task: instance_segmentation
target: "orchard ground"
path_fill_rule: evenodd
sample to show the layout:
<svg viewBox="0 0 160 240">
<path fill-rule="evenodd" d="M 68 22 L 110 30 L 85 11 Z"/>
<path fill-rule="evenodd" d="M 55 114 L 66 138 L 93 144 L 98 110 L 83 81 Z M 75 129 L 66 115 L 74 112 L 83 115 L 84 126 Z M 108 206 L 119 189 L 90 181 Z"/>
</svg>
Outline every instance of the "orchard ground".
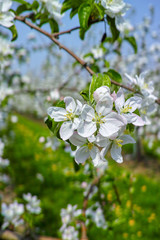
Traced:
<svg viewBox="0 0 160 240">
<path fill-rule="evenodd" d="M 74 165 L 74 160 L 69 153 L 65 153 L 63 143 L 58 149 L 54 151 L 50 148 L 46 148 L 44 143 L 39 142 L 40 137 L 47 137 L 50 133 L 46 126 L 40 121 L 21 115 L 17 115 L 19 121 L 15 123 L 9 122 L 9 127 L 3 134 L 8 134 L 7 145 L 5 149 L 5 157 L 10 159 L 10 166 L 5 170 L 10 176 L 12 180 L 12 184 L 6 188 L 1 183 L 1 193 L 4 194 L 4 199 L 10 202 L 16 195 L 18 200 L 22 198 L 22 194 L 30 192 L 41 200 L 42 213 L 34 219 L 34 227 L 38 234 L 55 237 L 57 236 L 57 229 L 61 228 L 60 210 L 67 207 L 68 203 L 77 204 L 78 208 L 82 208 L 84 190 L 81 185 L 82 182 L 91 182 L 90 176 L 82 174 L 84 166 L 80 166 L 80 170 L 75 172 Z M 144 146 L 144 153 L 147 157 L 140 163 L 136 162 L 132 153 L 131 161 L 126 160 L 121 166 L 109 158 L 109 166 L 104 176 L 103 190 L 104 214 L 106 218 L 108 226 L 106 230 L 99 229 L 93 224 L 89 225 L 88 234 L 88 238 L 94 240 L 100 239 L 103 240 L 142 239 L 149 240 L 151 239 L 158 240 L 160 235 L 160 203 L 159 205 L 160 193 L 159 183 L 160 177 L 159 173 L 160 163 L 160 159 L 156 158 L 148 148 Z M 127 158 L 129 153 L 133 150 L 129 145 L 125 150 Z M 95 201 L 96 195 L 93 198 Z"/>
</svg>

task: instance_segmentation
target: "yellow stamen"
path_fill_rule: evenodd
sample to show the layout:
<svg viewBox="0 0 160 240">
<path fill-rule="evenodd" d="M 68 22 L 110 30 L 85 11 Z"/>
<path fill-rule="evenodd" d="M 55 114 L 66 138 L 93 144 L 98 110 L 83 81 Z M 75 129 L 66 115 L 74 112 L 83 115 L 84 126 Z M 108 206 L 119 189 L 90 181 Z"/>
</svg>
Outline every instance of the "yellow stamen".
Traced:
<svg viewBox="0 0 160 240">
<path fill-rule="evenodd" d="M 123 143 L 123 140 L 119 139 L 115 139 L 115 142 L 118 147 L 122 147 L 122 144 L 120 143 Z"/>
<path fill-rule="evenodd" d="M 127 105 L 127 106 L 121 109 L 121 113 L 125 113 L 130 112 L 130 110 L 133 108 L 131 106 Z"/>
<path fill-rule="evenodd" d="M 91 150 L 93 148 L 94 144 L 92 143 L 88 143 L 88 149 Z"/>
</svg>

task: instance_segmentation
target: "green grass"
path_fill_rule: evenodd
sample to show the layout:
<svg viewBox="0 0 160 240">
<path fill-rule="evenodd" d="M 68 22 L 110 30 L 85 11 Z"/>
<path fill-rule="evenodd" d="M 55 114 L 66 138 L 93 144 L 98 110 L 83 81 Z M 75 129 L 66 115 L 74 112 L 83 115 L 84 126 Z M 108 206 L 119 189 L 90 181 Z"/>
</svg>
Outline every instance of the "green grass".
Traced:
<svg viewBox="0 0 160 240">
<path fill-rule="evenodd" d="M 64 152 L 63 147 L 55 151 L 43 148 L 43 144 L 39 142 L 39 137 L 43 136 L 47 137 L 50 133 L 45 125 L 22 116 L 18 115 L 18 123 L 9 125 L 8 132 L 8 144 L 4 155 L 10 160 L 11 164 L 9 168 L 9 173 L 13 181 L 13 188 L 19 198 L 21 198 L 23 193 L 30 192 L 37 195 L 41 200 L 43 212 L 43 217 L 38 220 L 35 224 L 41 234 L 57 237 L 57 230 L 61 227 L 60 216 L 60 209 L 66 207 L 68 203 L 77 204 L 81 209 L 83 201 L 83 191 L 78 185 L 83 181 L 91 181 L 88 176 L 84 176 L 81 170 L 78 172 L 74 172 L 73 160 L 68 153 Z M 122 239 L 137 240 L 139 239 L 148 240 L 152 239 L 159 240 L 160 232 L 160 206 L 159 202 L 160 196 L 159 179 L 150 177 L 140 174 L 136 174 L 122 166 L 110 160 L 110 166 L 103 178 L 103 183 L 100 189 L 100 194 L 103 194 L 104 210 L 109 229 L 105 230 L 98 229 L 93 223 L 88 228 L 88 235 L 90 240 L 124 240 Z M 118 191 L 121 204 L 118 203 L 116 193 L 113 187 L 113 182 Z M 42 183 L 36 176 L 38 172 L 44 176 L 44 180 Z M 95 200 L 97 200 L 97 196 L 94 196 Z"/>
</svg>

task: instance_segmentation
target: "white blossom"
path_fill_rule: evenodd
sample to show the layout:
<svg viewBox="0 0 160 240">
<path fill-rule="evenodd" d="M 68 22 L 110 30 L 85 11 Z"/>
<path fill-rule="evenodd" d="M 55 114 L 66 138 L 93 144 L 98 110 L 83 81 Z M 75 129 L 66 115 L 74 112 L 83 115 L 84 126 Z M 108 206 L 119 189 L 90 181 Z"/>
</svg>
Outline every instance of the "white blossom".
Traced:
<svg viewBox="0 0 160 240">
<path fill-rule="evenodd" d="M 60 122 L 64 121 L 60 129 L 60 137 L 64 140 L 66 140 L 70 138 L 73 134 L 74 130 L 76 130 L 78 127 L 80 122 L 79 115 L 81 114 L 82 106 L 81 102 L 78 99 L 77 101 L 77 105 L 76 103 L 72 97 L 66 97 L 65 96 L 64 101 L 66 105 L 66 109 L 59 107 L 50 107 L 48 110 L 48 114 L 52 119 L 53 117 L 55 122 Z"/>
<path fill-rule="evenodd" d="M 138 96 L 135 96 L 130 98 L 125 102 L 124 94 L 122 89 L 120 88 L 118 92 L 117 91 L 117 96 L 115 102 L 115 107 L 119 114 L 120 114 L 125 117 L 128 123 L 131 123 L 137 126 L 143 126 L 144 124 L 143 120 L 137 114 L 133 113 L 135 110 L 141 107 L 142 98 Z"/>
<path fill-rule="evenodd" d="M 39 0 L 43 3 L 44 3 L 47 10 L 50 14 L 55 20 L 59 21 L 63 15 L 61 13 L 61 9 L 62 5 L 59 0 Z"/>
<path fill-rule="evenodd" d="M 130 7 L 130 5 L 125 3 L 123 0 L 101 0 L 101 3 L 102 5 L 105 9 L 106 14 L 112 18 L 115 18 L 115 21 L 117 29 L 121 31 L 122 30 L 124 23 L 125 25 L 125 19 L 124 21 L 123 17 Z"/>
<path fill-rule="evenodd" d="M 14 13 L 9 11 L 10 7 L 11 9 L 12 1 L 10 0 L 0 0 L 0 25 L 1 25 L 8 28 L 12 26 L 13 25 L 14 15 L 15 17 Z"/>
<path fill-rule="evenodd" d="M 35 214 L 39 214 L 41 213 L 40 202 L 40 200 L 36 197 L 38 196 L 32 196 L 31 193 L 26 193 L 28 194 L 23 194 L 23 197 L 26 202 L 27 202 L 26 207 L 27 210 L 31 213 Z"/>
<path fill-rule="evenodd" d="M 22 224 L 23 223 L 23 219 L 22 221 L 21 217 L 24 212 L 24 205 L 22 204 L 17 203 L 17 201 L 14 201 L 14 202 L 8 205 L 6 203 L 2 203 L 1 208 L 2 208 L 1 212 L 3 217 L 4 217 L 4 222 L 2 226 L 2 229 L 4 229 L 10 225 L 11 224 L 12 224 L 16 227 Z"/>
<path fill-rule="evenodd" d="M 95 111 L 91 106 L 90 106 L 86 104 L 84 105 L 81 116 L 82 120 L 77 130 L 79 135 L 83 137 L 89 137 L 93 134 L 98 130 L 101 135 L 105 137 L 108 137 L 118 132 L 126 123 L 125 119 L 115 112 L 112 112 L 113 102 L 113 101 L 112 97 L 108 94 L 107 94 L 102 98 L 100 99 L 96 105 Z"/>
</svg>

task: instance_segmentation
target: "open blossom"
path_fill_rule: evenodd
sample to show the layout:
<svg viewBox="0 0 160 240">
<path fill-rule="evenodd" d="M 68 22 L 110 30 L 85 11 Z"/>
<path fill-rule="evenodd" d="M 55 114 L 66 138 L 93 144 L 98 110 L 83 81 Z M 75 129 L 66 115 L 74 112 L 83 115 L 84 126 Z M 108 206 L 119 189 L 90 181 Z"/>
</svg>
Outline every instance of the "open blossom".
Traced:
<svg viewBox="0 0 160 240">
<path fill-rule="evenodd" d="M 121 30 L 120 31 L 124 28 L 123 25 L 125 25 L 125 19 L 124 21 L 123 17 L 128 9 L 130 8 L 130 5 L 125 3 L 123 0 L 101 0 L 101 3 L 102 5 L 105 9 L 106 14 L 110 17 L 113 18 L 115 18 L 115 21 L 117 29 Z"/>
<path fill-rule="evenodd" d="M 14 13 L 9 11 L 10 8 L 12 4 L 12 1 L 10 0 L 0 0 L 0 25 L 1 25 L 8 28 L 12 26 L 13 25 Z"/>
<path fill-rule="evenodd" d="M 70 138 L 73 134 L 74 130 L 75 130 L 78 128 L 80 121 L 79 116 L 81 112 L 82 106 L 81 102 L 77 100 L 77 105 L 76 103 L 72 97 L 66 97 L 65 96 L 64 101 L 66 105 L 66 109 L 59 107 L 50 107 L 48 110 L 48 115 L 56 122 L 60 122 L 64 121 L 60 129 L 60 135 L 63 140 L 66 140 Z"/>
<path fill-rule="evenodd" d="M 23 194 L 23 197 L 26 202 L 27 200 L 26 208 L 29 212 L 35 214 L 39 214 L 41 213 L 40 202 L 40 200 L 36 197 L 38 196 L 32 196 L 31 193 L 27 193 L 29 194 Z"/>
<path fill-rule="evenodd" d="M 101 207 L 99 203 L 97 201 L 96 203 L 91 206 L 91 207 L 86 210 L 86 216 L 90 218 L 91 218 L 91 220 L 95 223 L 98 228 L 101 228 L 106 229 L 107 227 L 107 223 L 106 223 L 104 215 Z"/>
<path fill-rule="evenodd" d="M 99 149 L 94 142 L 97 139 L 93 136 L 89 137 L 88 139 L 83 137 L 82 137 L 75 132 L 69 140 L 73 145 L 78 147 L 75 154 L 75 160 L 79 165 L 79 163 L 83 163 L 90 157 L 91 157 L 93 162 L 94 166 L 97 166 L 101 161 L 105 162 L 106 161 L 103 154 L 103 151 L 100 151 Z"/>
<path fill-rule="evenodd" d="M 2 226 L 3 230 L 4 229 L 10 225 L 11 224 L 12 224 L 16 227 L 23 223 L 23 219 L 22 221 L 21 216 L 24 212 L 24 205 L 22 204 L 20 204 L 15 201 L 15 202 L 12 203 L 8 205 L 6 203 L 2 203 L 1 207 L 2 209 L 2 215 L 4 218 L 4 222 Z"/>
<path fill-rule="evenodd" d="M 105 137 L 108 137 L 114 134 L 120 130 L 126 123 L 123 117 L 122 117 L 118 114 L 116 112 L 112 112 L 113 102 L 113 101 L 112 97 L 108 94 L 107 94 L 102 98 L 100 99 L 96 105 L 95 111 L 91 106 L 90 106 L 86 104 L 83 108 L 81 116 L 82 120 L 77 130 L 79 135 L 83 137 L 89 137 L 93 134 L 98 130 L 101 135 Z"/>
<path fill-rule="evenodd" d="M 96 47 L 98 48 L 93 48 L 91 51 L 91 52 L 93 55 L 95 59 L 102 58 L 104 54 L 104 52 L 102 48 L 100 47 Z"/>
<path fill-rule="evenodd" d="M 127 74 L 125 74 L 125 75 L 129 81 L 132 86 L 136 86 L 140 89 L 141 93 L 145 96 L 148 96 L 152 94 L 154 90 L 153 83 L 152 81 L 146 82 L 145 79 L 144 79 L 147 73 L 148 72 L 145 72 L 141 73 L 138 77 L 136 74 L 135 78 L 130 76 Z"/>
<path fill-rule="evenodd" d="M 61 14 L 61 10 L 62 4 L 58 1 L 60 0 L 39 0 L 43 3 L 44 3 L 47 10 L 55 20 L 58 20 L 56 21 L 60 20 L 63 15 Z"/>
<path fill-rule="evenodd" d="M 122 148 L 122 146 L 128 144 L 133 143 L 131 144 L 135 143 L 135 140 L 129 135 L 123 135 L 116 137 L 111 140 L 107 139 L 102 136 L 99 136 L 98 142 L 97 143 L 102 145 L 103 142 L 103 146 L 107 146 L 106 147 L 104 151 L 104 153 L 108 151 L 110 147 L 111 147 L 110 151 L 112 159 L 114 159 L 116 162 L 121 163 L 123 162 L 123 158 L 121 154 Z"/>
<path fill-rule="evenodd" d="M 79 239 L 78 236 L 78 231 L 76 231 L 76 229 L 72 226 L 67 226 L 69 227 L 65 228 L 62 234 L 62 239 L 65 240 L 78 240 Z"/>
<path fill-rule="evenodd" d="M 117 91 L 117 96 L 115 102 L 115 107 L 119 114 L 123 115 L 126 119 L 128 123 L 131 123 L 135 125 L 136 126 L 143 126 L 144 124 L 143 120 L 137 114 L 133 113 L 135 110 L 141 107 L 142 98 L 137 96 L 132 97 L 130 98 L 125 102 L 124 94 L 122 89 L 120 88 L 118 92 Z"/>
</svg>

